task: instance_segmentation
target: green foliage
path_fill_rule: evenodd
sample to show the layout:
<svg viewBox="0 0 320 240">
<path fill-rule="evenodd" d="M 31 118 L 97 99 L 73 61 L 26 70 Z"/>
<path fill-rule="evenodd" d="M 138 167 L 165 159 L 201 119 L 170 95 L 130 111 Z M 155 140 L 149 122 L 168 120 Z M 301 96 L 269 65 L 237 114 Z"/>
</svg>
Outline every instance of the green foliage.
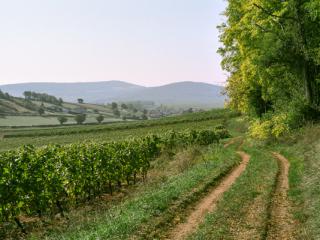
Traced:
<svg viewBox="0 0 320 240">
<path fill-rule="evenodd" d="M 38 110 L 39 115 L 43 115 L 45 112 L 44 108 L 42 107 L 41 106 Z"/>
<path fill-rule="evenodd" d="M 58 116 L 57 118 L 60 124 L 62 125 L 68 121 L 68 118 L 64 116 Z"/>
<path fill-rule="evenodd" d="M 138 176 L 145 178 L 150 165 L 150 161 L 159 154 L 161 150 L 179 146 L 185 146 L 193 144 L 207 145 L 218 141 L 225 136 L 211 130 L 170 132 L 158 136 L 152 135 L 137 139 L 133 139 L 120 142 L 108 142 L 81 144 L 75 144 L 63 146 L 57 145 L 51 145 L 40 148 L 32 146 L 24 146 L 14 151 L 3 152 L 0 156 L 0 221 L 10 221 L 19 215 L 52 214 L 65 211 L 81 202 L 88 200 L 108 191 L 112 193 L 115 186 L 121 186 L 122 182 L 136 182 Z"/>
<path fill-rule="evenodd" d="M 39 93 L 30 91 L 26 91 L 22 94 L 24 95 L 26 100 L 34 100 L 44 102 L 50 103 L 58 105 L 60 105 L 64 102 L 63 101 L 60 97 L 59 99 L 54 96 L 46 94 L 47 93 Z"/>
<path fill-rule="evenodd" d="M 284 113 L 280 113 L 278 114 L 270 115 L 269 114 L 270 118 L 266 118 L 262 120 L 254 120 L 251 125 L 249 129 L 249 133 L 251 137 L 262 140 L 266 140 L 274 137 L 278 138 L 287 134 L 290 132 L 290 119 L 288 114 Z"/>
<path fill-rule="evenodd" d="M 319 117 L 320 103 L 320 50 L 319 46 L 320 38 L 320 5 L 318 0 L 295 0 L 281 1 L 259 0 L 228 0 L 229 4 L 225 14 L 227 18 L 227 22 L 219 27 L 221 32 L 221 40 L 224 45 L 219 51 L 223 58 L 222 67 L 230 73 L 227 88 L 227 93 L 230 97 L 229 106 L 256 117 L 264 119 L 264 115 L 275 112 L 276 116 L 283 111 L 287 115 L 296 115 L 305 114 L 302 118 Z M 261 125 L 259 131 L 265 131 L 268 125 L 277 125 L 274 129 L 272 134 L 277 136 L 281 133 L 286 131 L 287 127 L 279 122 L 286 122 L 282 115 L 281 120 L 277 119 L 269 120 Z M 291 113 L 285 108 L 296 103 L 308 111 L 303 111 L 299 108 L 291 108 Z M 258 126 L 256 122 L 253 128 L 257 130 Z"/>
<path fill-rule="evenodd" d="M 83 124 L 84 123 L 86 119 L 86 115 L 84 114 L 77 114 L 75 117 L 75 122 L 76 120 L 77 124 Z"/>
<path fill-rule="evenodd" d="M 162 118 L 157 120 L 149 120 L 136 122 L 114 123 L 106 125 L 98 126 L 81 126 L 81 128 L 78 126 L 55 129 L 56 128 L 42 129 L 36 129 L 36 131 L 26 131 L 22 130 L 9 133 L 4 133 L 4 138 L 30 137 L 50 136 L 57 135 L 67 135 L 85 133 L 98 133 L 107 131 L 122 130 L 127 129 L 145 128 L 155 126 L 161 126 L 172 125 L 180 123 L 188 123 L 204 121 L 225 118 L 230 119 L 239 116 L 239 112 L 229 110 L 225 109 L 214 109 L 216 110 L 207 111 L 199 113 L 195 113 L 185 114 L 178 116 Z"/>
<path fill-rule="evenodd" d="M 103 122 L 104 118 L 104 116 L 100 114 L 100 115 L 97 116 L 96 119 L 98 123 L 99 123 Z"/>
<path fill-rule="evenodd" d="M 113 108 L 113 113 L 116 117 L 120 117 L 120 112 L 116 107 L 114 110 Z"/>
<path fill-rule="evenodd" d="M 118 109 L 118 104 L 116 102 L 112 102 L 111 105 L 111 106 L 113 110 Z"/>
<path fill-rule="evenodd" d="M 128 106 L 124 103 L 122 103 L 121 106 L 122 109 L 128 109 Z"/>
</svg>

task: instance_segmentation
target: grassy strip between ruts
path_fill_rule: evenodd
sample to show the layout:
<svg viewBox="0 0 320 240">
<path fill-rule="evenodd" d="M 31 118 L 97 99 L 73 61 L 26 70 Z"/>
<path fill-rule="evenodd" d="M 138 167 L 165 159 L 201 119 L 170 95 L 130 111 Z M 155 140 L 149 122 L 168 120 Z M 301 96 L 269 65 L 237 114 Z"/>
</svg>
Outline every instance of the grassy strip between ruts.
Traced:
<svg viewBox="0 0 320 240">
<path fill-rule="evenodd" d="M 276 160 L 267 152 L 254 147 L 244 147 L 244 149 L 251 157 L 250 161 L 245 171 L 234 184 L 228 192 L 226 192 L 218 204 L 216 210 L 212 213 L 208 214 L 204 222 L 195 233 L 187 239 L 264 239 L 266 232 L 266 228 L 269 216 L 269 208 L 271 199 L 275 186 L 278 169 Z"/>
<path fill-rule="evenodd" d="M 182 198 L 187 195 L 205 181 L 209 175 L 212 176 L 212 182 L 220 178 L 228 172 L 239 162 L 239 158 L 235 157 L 230 157 L 232 149 L 216 151 L 217 146 L 212 146 L 212 150 L 208 154 L 204 156 L 204 161 L 194 166 L 180 174 L 169 178 L 165 181 L 156 186 L 147 190 L 139 196 L 133 199 L 126 201 L 119 205 L 111 208 L 104 216 L 97 217 L 95 221 L 90 222 L 62 232 L 52 232 L 41 239 L 126 239 L 134 235 L 137 231 L 141 230 L 141 227 L 153 218 L 161 215 Z M 35 237 L 30 238 L 35 239 Z"/>
<path fill-rule="evenodd" d="M 220 173 L 214 172 L 205 177 L 196 187 L 189 192 L 180 196 L 178 200 L 167 209 L 160 215 L 153 218 L 147 223 L 142 225 L 138 231 L 139 232 L 129 239 L 167 239 L 170 228 L 171 228 L 180 222 L 185 220 L 185 219 L 193 209 L 194 204 L 199 200 L 205 196 L 211 189 L 217 185 L 224 176 L 229 174 L 235 165 L 229 165 L 230 167 Z M 220 147 L 212 149 L 206 154 L 205 159 L 206 162 L 214 161 L 218 161 L 224 158 L 226 162 L 240 163 L 240 157 L 235 154 L 235 149 L 241 143 L 237 141 L 237 143 L 231 146 L 227 149 Z"/>
<path fill-rule="evenodd" d="M 296 239 L 320 239 L 320 190 L 319 186 L 320 178 L 320 142 L 319 138 L 320 132 L 320 125 L 308 126 L 298 133 L 296 133 L 283 141 L 282 143 L 271 147 L 280 152 L 289 159 L 291 165 L 289 173 L 289 184 L 290 182 L 289 198 L 293 204 L 293 213 L 296 223 L 295 227 L 296 229 Z"/>
</svg>

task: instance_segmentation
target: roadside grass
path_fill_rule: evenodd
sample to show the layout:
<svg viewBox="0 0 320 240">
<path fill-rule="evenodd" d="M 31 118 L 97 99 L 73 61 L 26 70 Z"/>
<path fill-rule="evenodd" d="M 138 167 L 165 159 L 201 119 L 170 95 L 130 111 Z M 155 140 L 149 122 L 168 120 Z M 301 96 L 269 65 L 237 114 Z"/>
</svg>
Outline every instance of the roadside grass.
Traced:
<svg viewBox="0 0 320 240">
<path fill-rule="evenodd" d="M 296 239 L 320 239 L 320 189 L 319 185 L 320 179 L 320 125 L 310 125 L 282 140 L 281 144 L 273 145 L 269 147 L 275 149 L 278 151 L 289 159 L 291 165 L 289 173 L 289 181 L 290 185 L 289 196 L 293 206 L 293 212 L 292 212 L 296 222 Z"/>
<path fill-rule="evenodd" d="M 253 145 L 251 146 L 247 145 L 243 147 L 245 152 L 251 156 L 250 161 L 245 171 L 237 180 L 228 192 L 227 191 L 219 202 L 215 211 L 207 215 L 204 221 L 196 232 L 187 239 L 197 239 L 201 240 L 208 239 L 262 239 L 265 237 L 269 216 L 269 210 L 271 198 L 275 187 L 278 168 L 277 162 L 270 153 Z"/>
<path fill-rule="evenodd" d="M 194 148 L 179 152 L 171 161 L 169 156 L 164 165 L 160 162 L 155 161 L 155 167 L 162 166 L 164 170 L 170 170 L 168 174 L 157 174 L 151 171 L 149 178 L 153 180 L 141 187 L 141 191 L 137 191 L 131 197 L 124 199 L 120 202 L 102 211 L 93 213 L 90 211 L 93 215 L 82 222 L 72 222 L 72 218 L 70 218 L 68 227 L 48 230 L 43 234 L 33 234 L 29 239 L 125 239 L 132 238 L 135 234 L 137 238 L 145 239 L 143 233 L 149 233 L 153 226 L 150 221 L 157 219 L 161 222 L 166 219 L 169 215 L 171 207 L 182 202 L 186 199 L 190 198 L 191 203 L 194 198 L 190 197 L 190 192 L 202 185 L 204 186 L 208 184 L 210 178 L 210 182 L 213 182 L 220 178 L 233 168 L 240 160 L 239 158 L 234 156 L 234 149 L 231 148 L 227 150 L 223 149 L 221 145 L 213 145 L 208 148 L 207 153 L 198 154 L 204 150 Z M 180 153 L 190 160 L 181 159 Z M 172 154 L 166 153 L 170 156 Z"/>
</svg>

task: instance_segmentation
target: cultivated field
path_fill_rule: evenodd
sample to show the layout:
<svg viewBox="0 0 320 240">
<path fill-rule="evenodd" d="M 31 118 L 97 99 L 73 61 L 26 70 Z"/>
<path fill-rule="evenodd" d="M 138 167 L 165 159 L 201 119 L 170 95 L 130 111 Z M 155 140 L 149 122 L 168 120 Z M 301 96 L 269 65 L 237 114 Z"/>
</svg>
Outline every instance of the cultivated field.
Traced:
<svg viewBox="0 0 320 240">
<path fill-rule="evenodd" d="M 318 200 L 320 196 L 317 186 L 319 165 L 318 144 L 319 127 L 312 126 L 273 143 L 252 141 L 246 134 L 247 118 L 226 110 L 214 110 L 206 113 L 185 115 L 153 121 L 117 123 L 103 125 L 48 128 L 7 129 L 2 132 L 0 169 L 1 217 L 2 223 L 0 229 L 1 237 L 8 239 L 317 239 L 320 235 L 318 226 L 320 206 Z M 24 144 L 34 144 L 35 146 L 20 147 Z"/>
</svg>

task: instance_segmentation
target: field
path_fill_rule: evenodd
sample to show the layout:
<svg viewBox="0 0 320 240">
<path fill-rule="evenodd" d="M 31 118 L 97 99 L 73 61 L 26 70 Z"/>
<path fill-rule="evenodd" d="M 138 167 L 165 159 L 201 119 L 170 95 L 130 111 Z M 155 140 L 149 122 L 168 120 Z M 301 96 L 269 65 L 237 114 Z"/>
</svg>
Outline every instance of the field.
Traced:
<svg viewBox="0 0 320 240">
<path fill-rule="evenodd" d="M 213 110 L 213 111 L 200 114 L 188 114 L 181 116 L 164 118 L 157 120 L 138 121 L 132 122 L 114 123 L 99 125 L 72 126 L 64 127 L 30 128 L 2 129 L 1 134 L 3 139 L 0 142 L 0 151 L 13 149 L 22 145 L 32 144 L 38 146 L 45 145 L 50 143 L 63 144 L 87 141 L 93 141 L 119 140 L 132 137 L 142 136 L 151 133 L 160 133 L 171 129 L 180 130 L 189 128 L 192 129 L 203 129 L 212 128 L 219 123 L 232 116 L 236 116 L 237 113 L 221 110 Z"/>
<path fill-rule="evenodd" d="M 5 116 L 7 117 L 0 118 L 1 125 L 2 127 L 19 126 L 30 126 L 45 125 L 59 125 L 59 121 L 58 121 L 56 116 L 22 116 L 24 117 L 18 116 Z M 95 119 L 96 115 L 91 115 L 86 118 L 86 123 L 95 123 L 98 121 Z M 74 119 L 74 117 L 70 116 L 71 117 L 67 117 L 69 121 L 65 124 L 76 124 L 76 122 Z M 104 120 L 105 124 L 107 122 L 120 121 L 122 121 L 113 117 Z"/>
<path fill-rule="evenodd" d="M 156 120 L 67 127 L 3 129 L 0 145 L 2 153 L 0 183 L 1 199 L 1 216 L 3 223 L 0 228 L 0 236 L 6 239 L 318 239 L 320 235 L 319 229 L 320 197 L 317 184 L 320 179 L 319 170 L 319 140 L 320 128 L 316 125 L 307 127 L 276 142 L 257 142 L 246 135 L 248 122 L 247 118 L 226 110 L 214 110 L 198 114 L 190 114 Z M 20 147 L 31 143 L 34 147 Z M 5 191 L 9 183 L 11 188 Z"/>
</svg>

